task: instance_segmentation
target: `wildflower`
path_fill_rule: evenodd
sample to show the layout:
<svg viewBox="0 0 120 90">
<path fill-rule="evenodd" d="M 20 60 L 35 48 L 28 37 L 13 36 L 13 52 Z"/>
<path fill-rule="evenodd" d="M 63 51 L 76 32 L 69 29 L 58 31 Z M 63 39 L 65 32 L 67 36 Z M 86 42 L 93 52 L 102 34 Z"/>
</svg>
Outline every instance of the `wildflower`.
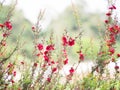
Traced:
<svg viewBox="0 0 120 90">
<path fill-rule="evenodd" d="M 70 46 L 73 46 L 75 44 L 75 40 L 71 38 L 70 38 L 68 42 L 69 47 Z"/>
<path fill-rule="evenodd" d="M 49 83 L 51 80 L 51 78 L 48 77 L 47 80 Z"/>
<path fill-rule="evenodd" d="M 49 51 L 54 50 L 54 45 L 49 45 L 46 47 L 46 51 L 47 50 Z"/>
<path fill-rule="evenodd" d="M 8 37 L 10 35 L 7 33 L 3 33 L 3 37 Z"/>
<path fill-rule="evenodd" d="M 16 75 L 16 71 L 14 71 L 13 74 L 14 78 Z"/>
<path fill-rule="evenodd" d="M 68 42 L 67 43 L 67 39 L 64 35 L 62 38 L 63 46 L 67 46 Z"/>
<path fill-rule="evenodd" d="M 51 64 L 55 64 L 55 62 L 53 61 L 51 61 Z"/>
<path fill-rule="evenodd" d="M 81 52 L 79 55 L 79 59 L 83 61 L 84 59 L 84 54 Z"/>
<path fill-rule="evenodd" d="M 48 62 L 49 62 L 49 57 L 45 55 L 44 58 L 45 61 Z"/>
<path fill-rule="evenodd" d="M 74 71 L 75 71 L 73 67 L 71 67 L 69 71 L 70 75 L 73 75 Z"/>
<path fill-rule="evenodd" d="M 109 12 L 105 14 L 107 15 L 105 16 L 111 16 L 111 13 Z"/>
<path fill-rule="evenodd" d="M 116 9 L 116 6 L 112 5 L 112 8 L 115 9 Z"/>
<path fill-rule="evenodd" d="M 110 22 L 107 20 L 103 21 L 107 24 Z"/>
<path fill-rule="evenodd" d="M 9 68 L 13 66 L 12 62 L 11 64 L 10 62 L 9 65 L 7 67 Z"/>
<path fill-rule="evenodd" d="M 8 30 L 11 30 L 12 29 L 12 25 L 10 21 L 6 21 L 4 24 Z"/>
<path fill-rule="evenodd" d="M 52 68 L 52 73 L 56 72 L 57 70 L 57 68 Z"/>
<path fill-rule="evenodd" d="M 43 49 L 43 45 L 42 44 L 38 44 L 38 46 L 37 44 L 38 50 L 42 50 Z"/>
<path fill-rule="evenodd" d="M 120 53 L 116 55 L 118 56 L 116 57 L 120 57 Z"/>
<path fill-rule="evenodd" d="M 113 67 L 117 70 L 119 69 L 119 66 L 115 65 L 117 66 Z"/>
<path fill-rule="evenodd" d="M 109 50 L 110 54 L 110 55 L 114 54 L 115 50 L 112 46 Z"/>
<path fill-rule="evenodd" d="M 64 65 L 68 64 L 68 59 L 67 59 L 63 61 Z"/>
</svg>

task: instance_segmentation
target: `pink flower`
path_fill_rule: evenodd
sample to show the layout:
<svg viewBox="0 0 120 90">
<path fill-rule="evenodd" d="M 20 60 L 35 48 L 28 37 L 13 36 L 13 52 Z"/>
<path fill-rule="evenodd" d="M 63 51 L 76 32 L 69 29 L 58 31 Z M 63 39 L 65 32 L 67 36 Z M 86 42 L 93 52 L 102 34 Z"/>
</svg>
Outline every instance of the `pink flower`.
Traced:
<svg viewBox="0 0 120 90">
<path fill-rule="evenodd" d="M 75 71 L 73 67 L 71 67 L 69 71 L 69 72 L 72 76 Z"/>
<path fill-rule="evenodd" d="M 10 21 L 6 21 L 4 24 L 8 30 L 11 30 L 12 29 L 12 25 Z"/>
<path fill-rule="evenodd" d="M 64 65 L 68 64 L 68 59 L 67 59 L 63 61 Z"/>
<path fill-rule="evenodd" d="M 49 57 L 45 55 L 44 58 L 45 61 L 48 62 L 49 62 Z"/>
<path fill-rule="evenodd" d="M 84 59 L 84 54 L 82 53 L 79 54 L 79 59 L 83 61 Z"/>
<path fill-rule="evenodd" d="M 69 47 L 70 46 L 73 46 L 75 44 L 75 40 L 71 38 L 70 38 L 68 42 Z"/>
<path fill-rule="evenodd" d="M 105 14 L 107 15 L 105 16 L 111 16 L 111 13 L 109 12 Z"/>
<path fill-rule="evenodd" d="M 57 68 L 52 68 L 52 73 L 56 72 L 57 70 Z"/>
<path fill-rule="evenodd" d="M 119 66 L 115 65 L 117 66 L 113 67 L 117 70 L 119 69 Z"/>
<path fill-rule="evenodd" d="M 116 57 L 120 57 L 120 53 L 116 55 L 118 56 Z"/>
<path fill-rule="evenodd" d="M 13 74 L 14 78 L 16 75 L 16 71 L 14 71 Z"/>
<path fill-rule="evenodd" d="M 49 45 L 46 47 L 46 51 L 47 50 L 49 51 L 54 50 L 54 45 Z"/>
<path fill-rule="evenodd" d="M 111 56 L 113 53 L 114 55 L 115 49 L 113 47 L 110 47 L 109 51 Z"/>
<path fill-rule="evenodd" d="M 67 46 L 68 42 L 67 43 L 67 39 L 64 35 L 62 38 L 63 46 Z"/>
<path fill-rule="evenodd" d="M 37 44 L 38 50 L 42 50 L 43 49 L 43 45 L 42 44 L 38 44 L 38 46 Z"/>
<path fill-rule="evenodd" d="M 48 77 L 47 80 L 49 83 L 51 80 L 51 78 Z"/>
</svg>

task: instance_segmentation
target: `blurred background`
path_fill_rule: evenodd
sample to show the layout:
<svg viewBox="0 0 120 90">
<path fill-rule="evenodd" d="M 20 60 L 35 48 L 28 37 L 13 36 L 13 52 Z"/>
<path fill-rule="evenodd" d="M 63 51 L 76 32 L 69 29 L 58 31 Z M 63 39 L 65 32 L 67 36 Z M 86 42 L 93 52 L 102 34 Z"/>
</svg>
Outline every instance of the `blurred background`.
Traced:
<svg viewBox="0 0 120 90">
<path fill-rule="evenodd" d="M 14 31 L 13 29 L 13 34 L 10 39 L 10 43 L 13 44 L 16 40 L 16 38 L 21 31 L 22 31 L 24 27 L 25 29 L 21 40 L 26 43 L 23 48 L 23 52 L 25 52 L 28 59 L 32 57 L 32 52 L 29 51 L 33 50 L 33 36 L 32 32 L 31 27 L 36 24 L 37 18 L 38 15 L 40 10 L 45 10 L 45 13 L 43 18 L 40 23 L 41 23 L 42 29 L 42 33 L 41 31 L 40 36 L 41 38 L 46 37 L 47 39 L 49 35 L 52 30 L 55 34 L 55 38 L 61 38 L 61 36 L 64 31 L 64 29 L 67 29 L 71 36 L 75 37 L 75 34 L 77 34 L 82 30 L 84 33 L 82 38 L 84 50 L 82 51 L 85 51 L 88 47 L 89 49 L 87 51 L 87 55 L 86 59 L 92 59 L 96 58 L 94 57 L 99 49 L 99 39 L 101 38 L 99 34 L 99 32 L 101 32 L 105 30 L 105 28 L 104 21 L 106 17 L 105 14 L 107 11 L 107 0 L 18 0 L 17 3 L 16 8 L 13 13 L 12 16 L 11 20 L 14 24 L 13 25 Z M 9 8 L 13 5 L 14 1 L 14 0 L 0 0 L 0 2 L 3 2 L 4 1 L 4 6 L 0 8 L 2 8 L 0 12 L 0 23 L 4 22 L 6 14 L 9 12 Z M 75 46 L 70 54 L 71 57 L 75 59 L 76 59 L 77 56 L 73 54 L 78 50 L 78 46 L 76 44 Z M 114 13 L 118 18 L 119 20 L 120 14 L 120 4 L 117 4 L 116 7 L 118 8 Z M 77 11 L 76 15 L 77 13 L 78 18 L 76 19 L 75 13 L 73 12 Z M 80 30 L 78 26 L 78 21 L 79 21 L 80 26 Z M 119 0 L 115 0 L 118 1 L 115 3 L 120 3 L 120 1 Z M 118 48 L 119 46 L 119 42 L 117 46 Z M 91 43 L 91 48 L 89 48 L 90 45 Z M 95 48 L 94 49 L 94 50 L 91 49 Z"/>
</svg>

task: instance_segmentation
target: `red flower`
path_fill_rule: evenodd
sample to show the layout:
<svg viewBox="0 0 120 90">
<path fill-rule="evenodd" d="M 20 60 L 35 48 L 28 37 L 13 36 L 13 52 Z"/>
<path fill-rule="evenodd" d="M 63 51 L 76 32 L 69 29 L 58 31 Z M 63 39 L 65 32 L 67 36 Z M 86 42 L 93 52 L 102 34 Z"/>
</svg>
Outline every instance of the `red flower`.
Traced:
<svg viewBox="0 0 120 90">
<path fill-rule="evenodd" d="M 49 57 L 45 55 L 44 58 L 45 61 L 48 62 L 49 62 Z"/>
<path fill-rule="evenodd" d="M 75 40 L 71 38 L 70 38 L 68 42 L 69 46 L 73 46 L 75 44 Z"/>
<path fill-rule="evenodd" d="M 16 71 L 14 71 L 13 74 L 14 78 L 16 75 Z"/>
<path fill-rule="evenodd" d="M 12 29 L 12 25 L 10 21 L 6 21 L 4 24 L 8 30 L 11 30 Z"/>
<path fill-rule="evenodd" d="M 10 64 L 6 67 L 10 68 L 14 65 L 12 63 L 8 63 Z"/>
<path fill-rule="evenodd" d="M 36 63 L 34 63 L 34 67 L 37 67 L 38 64 Z"/>
<path fill-rule="evenodd" d="M 56 72 L 57 70 L 57 68 L 52 68 L 52 73 Z"/>
<path fill-rule="evenodd" d="M 107 24 L 110 22 L 107 20 L 103 21 Z"/>
<path fill-rule="evenodd" d="M 116 9 L 116 6 L 112 5 L 112 8 L 115 9 Z"/>
<path fill-rule="evenodd" d="M 71 67 L 71 70 L 70 68 L 69 72 L 72 76 L 75 71 L 73 67 Z"/>
<path fill-rule="evenodd" d="M 47 80 L 49 83 L 51 80 L 51 78 L 48 77 Z"/>
<path fill-rule="evenodd" d="M 45 51 L 44 54 L 47 55 L 48 53 L 48 51 Z"/>
<path fill-rule="evenodd" d="M 10 34 L 4 33 L 3 32 L 3 37 L 8 37 L 9 35 Z"/>
<path fill-rule="evenodd" d="M 42 50 L 43 49 L 43 45 L 42 44 L 38 44 L 38 46 L 37 44 L 38 50 Z"/>
<path fill-rule="evenodd" d="M 54 45 L 49 45 L 46 47 L 46 51 L 47 50 L 49 51 L 54 50 Z"/>
<path fill-rule="evenodd" d="M 118 56 L 116 57 L 120 57 L 120 53 L 116 55 Z"/>
<path fill-rule="evenodd" d="M 68 44 L 67 39 L 64 35 L 62 38 L 63 46 L 66 46 Z"/>
<path fill-rule="evenodd" d="M 114 54 L 115 50 L 112 46 L 109 50 L 110 54 L 110 55 Z"/>
<path fill-rule="evenodd" d="M 51 61 L 51 64 L 55 64 L 55 62 L 53 61 Z"/>
<path fill-rule="evenodd" d="M 64 65 L 68 64 L 68 59 L 67 59 L 63 61 Z"/>
<path fill-rule="evenodd" d="M 79 59 L 83 61 L 84 59 L 84 54 L 82 53 L 79 54 Z"/>
<path fill-rule="evenodd" d="M 117 70 L 119 69 L 119 66 L 115 65 L 117 66 L 113 67 Z"/>
<path fill-rule="evenodd" d="M 111 13 L 109 12 L 105 14 L 107 15 L 105 16 L 111 16 Z"/>
</svg>

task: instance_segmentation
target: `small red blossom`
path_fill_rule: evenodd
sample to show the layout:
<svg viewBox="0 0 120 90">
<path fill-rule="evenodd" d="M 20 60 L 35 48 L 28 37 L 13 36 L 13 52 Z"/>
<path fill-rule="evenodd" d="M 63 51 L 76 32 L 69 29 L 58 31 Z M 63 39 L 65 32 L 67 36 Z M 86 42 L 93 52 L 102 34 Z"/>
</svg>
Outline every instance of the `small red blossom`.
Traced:
<svg viewBox="0 0 120 90">
<path fill-rule="evenodd" d="M 117 70 L 119 69 L 119 66 L 115 65 L 117 66 L 113 67 Z"/>
<path fill-rule="evenodd" d="M 66 37 L 64 36 L 63 35 L 62 40 L 63 46 L 67 46 L 68 42 Z"/>
<path fill-rule="evenodd" d="M 81 53 L 79 53 L 79 59 L 83 61 L 84 59 L 84 55 L 81 51 Z"/>
<path fill-rule="evenodd" d="M 49 57 L 45 55 L 44 58 L 45 61 L 48 62 L 49 62 Z"/>
<path fill-rule="evenodd" d="M 10 64 L 6 67 L 10 68 L 14 65 L 12 63 L 8 63 Z"/>
<path fill-rule="evenodd" d="M 107 24 L 110 22 L 107 20 L 103 21 Z"/>
<path fill-rule="evenodd" d="M 75 71 L 73 67 L 71 67 L 69 71 L 69 72 L 72 76 Z"/>
<path fill-rule="evenodd" d="M 57 70 L 57 68 L 52 68 L 52 73 L 56 72 Z"/>
<path fill-rule="evenodd" d="M 68 64 L 68 59 L 67 59 L 63 61 L 64 65 Z"/>
<path fill-rule="evenodd" d="M 113 47 L 110 47 L 109 51 L 111 56 L 113 53 L 114 55 L 115 49 Z"/>
<path fill-rule="evenodd" d="M 68 42 L 69 47 L 70 46 L 73 46 L 75 44 L 75 40 L 71 38 L 70 38 Z"/>
<path fill-rule="evenodd" d="M 48 77 L 47 80 L 49 83 L 51 80 L 51 78 Z"/>
<path fill-rule="evenodd" d="M 112 5 L 113 9 L 116 9 L 116 6 Z"/>
<path fill-rule="evenodd" d="M 48 53 L 48 51 L 45 51 L 44 54 L 47 55 Z"/>
<path fill-rule="evenodd" d="M 14 71 L 13 74 L 14 78 L 16 75 L 16 71 Z"/>
<path fill-rule="evenodd" d="M 116 57 L 120 57 L 120 53 L 116 55 L 118 56 Z"/>
<path fill-rule="evenodd" d="M 38 46 L 37 44 L 38 50 L 42 50 L 43 49 L 43 45 L 42 44 L 38 44 Z"/>
<path fill-rule="evenodd" d="M 6 21 L 4 24 L 8 30 L 12 30 L 12 25 L 10 21 Z"/>
<path fill-rule="evenodd" d="M 51 64 L 55 64 L 55 62 L 53 61 L 51 61 Z"/>
<path fill-rule="evenodd" d="M 38 64 L 36 63 L 34 63 L 34 67 L 37 67 Z"/>
<path fill-rule="evenodd" d="M 3 33 L 3 37 L 8 37 L 10 35 L 7 33 Z"/>
<path fill-rule="evenodd" d="M 115 25 L 110 27 L 107 29 L 111 32 L 110 33 L 114 34 L 118 34 L 120 31 L 120 27 L 117 25 Z"/>
<path fill-rule="evenodd" d="M 105 14 L 107 15 L 105 16 L 111 16 L 111 13 L 109 12 Z"/>
<path fill-rule="evenodd" d="M 47 50 L 49 51 L 54 50 L 54 45 L 49 45 L 46 47 L 46 51 Z"/>
</svg>

